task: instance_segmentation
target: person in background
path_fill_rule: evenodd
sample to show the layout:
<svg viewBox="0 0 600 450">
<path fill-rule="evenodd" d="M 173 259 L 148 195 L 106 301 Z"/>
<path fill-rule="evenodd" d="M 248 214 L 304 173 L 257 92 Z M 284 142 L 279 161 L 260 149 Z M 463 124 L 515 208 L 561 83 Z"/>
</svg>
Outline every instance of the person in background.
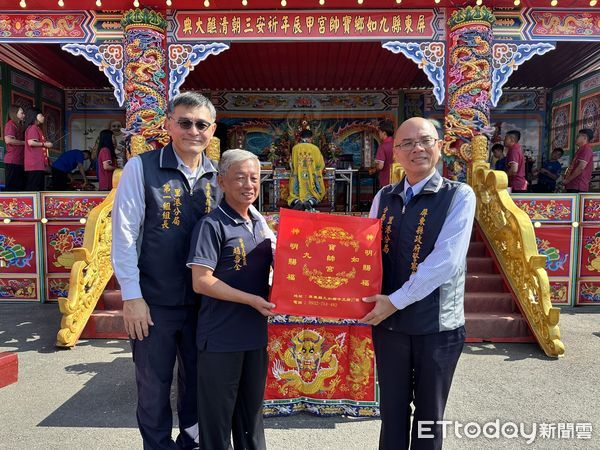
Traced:
<svg viewBox="0 0 600 450">
<path fill-rule="evenodd" d="M 506 170 L 506 158 L 504 155 L 504 145 L 500 143 L 496 143 L 491 147 L 492 156 L 490 164 L 490 169 L 504 171 Z"/>
<path fill-rule="evenodd" d="M 109 127 L 112 132 L 114 136 L 115 158 L 115 168 L 123 168 L 125 164 L 126 160 L 125 140 L 125 136 L 122 130 L 122 122 L 118 120 L 114 120 L 110 122 Z"/>
<path fill-rule="evenodd" d="M 383 187 L 390 184 L 390 172 L 394 161 L 393 152 L 393 145 L 394 123 L 390 120 L 385 120 L 380 124 L 378 133 L 380 141 L 375 158 L 375 165 L 374 169 L 379 172 L 378 176 L 379 180 L 379 186 Z"/>
<path fill-rule="evenodd" d="M 47 142 L 41 128 L 45 120 L 44 116 L 39 109 L 33 109 L 28 112 L 28 120 L 26 120 L 28 127 L 25 132 L 24 159 L 24 167 L 26 184 L 25 189 L 28 191 L 41 191 L 45 190 L 45 174 L 48 167 L 48 150 L 54 146 L 51 142 Z"/>
<path fill-rule="evenodd" d="M 475 194 L 469 185 L 444 179 L 436 169 L 443 144 L 434 125 L 424 118 L 414 117 L 402 123 L 394 137 L 395 160 L 405 169 L 405 176 L 400 182 L 382 188 L 374 198 L 369 217 L 382 219 L 383 234 L 390 238 L 382 242 L 382 293 L 362 300 L 374 303 L 374 307 L 361 321 L 371 325 L 380 392 L 381 428 L 379 450 L 396 450 L 409 448 L 416 449 L 441 449 L 443 438 L 442 421 L 454 373 L 465 340 L 464 295 L 467 250 L 469 246 L 476 205 Z"/>
<path fill-rule="evenodd" d="M 4 140 L 6 144 L 6 152 L 4 157 L 5 173 L 5 186 L 4 190 L 10 192 L 23 191 L 25 187 L 24 158 L 24 124 L 25 114 L 23 108 L 19 106 L 13 105 L 9 107 L 8 115 L 9 119 L 5 125 L 4 132 Z"/>
<path fill-rule="evenodd" d="M 523 193 L 527 191 L 527 187 L 525 158 L 519 142 L 522 134 L 517 130 L 512 130 L 507 132 L 504 139 L 504 145 L 507 149 L 506 159 L 506 163 L 508 178 L 508 185 L 513 193 Z"/>
<path fill-rule="evenodd" d="M 198 365 L 198 405 L 212 405 L 207 408 L 199 408 L 199 448 L 203 450 L 229 450 L 233 434 L 233 449 L 266 450 L 263 421 L 263 399 L 268 365 L 267 342 L 267 319 L 275 305 L 268 302 L 270 269 L 273 260 L 272 247 L 274 235 L 260 219 L 260 215 L 250 209 L 260 191 L 260 165 L 257 156 L 245 150 L 234 149 L 224 152 L 219 163 L 219 184 L 224 195 L 218 207 L 199 221 L 193 232 L 187 266 L 191 268 L 194 290 L 201 295 L 197 329 Z"/>
<path fill-rule="evenodd" d="M 299 210 L 311 210 L 325 197 L 325 187 L 323 179 L 323 171 L 325 167 L 324 159 L 320 150 L 316 145 L 312 144 L 313 132 L 309 129 L 304 129 L 300 134 L 300 143 L 296 144 L 292 149 L 292 155 L 290 164 L 291 172 L 289 187 L 290 193 L 288 200 L 288 204 L 291 208 Z"/>
<path fill-rule="evenodd" d="M 537 184 L 533 186 L 533 191 L 540 193 L 551 193 L 555 192 L 557 179 L 560 177 L 562 170 L 562 166 L 559 160 L 563 155 L 564 152 L 562 148 L 556 148 L 552 151 L 550 160 L 545 162 L 542 167 L 538 172 L 538 180 Z"/>
<path fill-rule="evenodd" d="M 114 135 L 113 131 L 109 129 L 105 129 L 100 132 L 97 152 L 97 170 L 99 187 L 97 188 L 101 191 L 110 191 L 112 188 L 112 174 L 116 167 L 116 158 L 114 140 Z"/>
<path fill-rule="evenodd" d="M 593 130 L 587 128 L 579 130 L 576 140 L 576 144 L 578 148 L 565 175 L 563 183 L 567 192 L 574 193 L 589 191 L 589 184 L 592 178 L 593 164 L 593 152 L 591 143 L 594 136 Z"/>
<path fill-rule="evenodd" d="M 91 152 L 87 150 L 80 150 L 76 149 L 62 153 L 56 161 L 52 165 L 52 189 L 58 191 L 72 190 L 70 185 L 73 180 L 71 173 L 77 168 L 82 177 L 84 189 L 87 184 L 87 179 L 83 165 L 84 161 L 91 159 Z"/>
</svg>

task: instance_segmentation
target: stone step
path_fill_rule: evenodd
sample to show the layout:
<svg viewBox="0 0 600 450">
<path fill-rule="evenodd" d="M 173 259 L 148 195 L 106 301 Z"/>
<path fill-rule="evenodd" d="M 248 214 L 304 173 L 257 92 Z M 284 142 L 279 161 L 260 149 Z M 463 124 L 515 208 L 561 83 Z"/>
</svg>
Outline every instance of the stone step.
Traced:
<svg viewBox="0 0 600 450">
<path fill-rule="evenodd" d="M 467 258 L 467 272 L 471 274 L 484 273 L 497 273 L 497 269 L 494 261 L 492 257 L 486 256 L 471 256 Z"/>
<path fill-rule="evenodd" d="M 122 309 L 117 310 L 95 310 L 90 317 L 79 339 L 128 339 L 128 337 L 124 327 L 122 316 Z"/>
<path fill-rule="evenodd" d="M 489 274 L 471 274 L 467 273 L 466 277 L 465 292 L 506 292 L 506 287 L 503 278 L 500 274 L 495 273 Z"/>
<path fill-rule="evenodd" d="M 18 380 L 18 358 L 17 353 L 11 352 L 0 352 L 0 388 L 4 387 L 17 382 Z"/>
<path fill-rule="evenodd" d="M 468 250 L 467 257 L 478 257 L 487 256 L 487 249 L 485 243 L 482 241 L 471 241 L 470 245 Z"/>
<path fill-rule="evenodd" d="M 115 276 L 113 275 L 106 285 L 106 289 L 110 289 L 111 290 L 116 289 L 120 289 L 119 283 L 118 282 Z"/>
<path fill-rule="evenodd" d="M 519 311 L 515 304 L 511 292 L 467 292 L 465 295 L 464 305 L 465 313 L 514 313 Z"/>
<path fill-rule="evenodd" d="M 480 232 L 478 231 L 476 227 L 473 227 L 472 233 L 470 238 L 470 242 L 481 242 L 483 239 Z"/>
<path fill-rule="evenodd" d="M 96 307 L 96 310 L 118 310 L 122 309 L 122 305 L 121 290 L 110 289 L 106 289 L 102 294 L 100 298 Z"/>
<path fill-rule="evenodd" d="M 525 320 L 519 312 L 465 312 L 467 342 L 481 342 L 485 341 L 496 342 L 536 342 L 530 331 Z M 94 312 L 82 334 L 80 339 L 129 339 L 124 329 L 121 310 L 112 310 L 110 311 L 98 311 Z"/>
<path fill-rule="evenodd" d="M 525 319 L 519 312 L 513 313 L 497 313 L 482 312 L 478 313 L 465 313 L 466 322 L 465 326 L 469 342 L 481 342 L 485 341 L 494 342 L 535 342 L 535 339 L 531 333 Z"/>
</svg>

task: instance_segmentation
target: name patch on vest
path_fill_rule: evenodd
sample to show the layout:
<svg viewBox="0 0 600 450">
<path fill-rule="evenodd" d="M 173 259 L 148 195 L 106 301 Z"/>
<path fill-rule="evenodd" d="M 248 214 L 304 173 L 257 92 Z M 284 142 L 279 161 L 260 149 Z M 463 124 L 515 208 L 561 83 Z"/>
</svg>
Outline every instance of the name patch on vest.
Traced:
<svg viewBox="0 0 600 450">
<path fill-rule="evenodd" d="M 411 271 L 413 274 L 416 272 L 419 261 L 419 256 L 421 248 L 422 240 L 422 236 L 424 231 L 424 227 L 426 222 L 426 217 L 428 214 L 428 209 L 424 208 L 420 214 L 419 224 L 417 227 L 415 234 L 414 245 L 412 255 Z"/>
<path fill-rule="evenodd" d="M 242 267 L 247 265 L 247 260 L 245 246 L 243 238 L 238 238 L 239 244 L 238 246 L 234 246 L 233 250 L 234 260 L 234 270 L 239 271 Z"/>
<path fill-rule="evenodd" d="M 176 188 L 173 189 L 169 183 L 165 183 L 162 187 L 162 197 L 163 201 L 162 206 L 162 216 L 163 222 L 161 228 L 164 229 L 169 229 L 171 225 L 180 226 L 181 223 L 180 218 L 181 212 L 180 208 L 182 204 L 181 202 L 182 188 Z"/>
<path fill-rule="evenodd" d="M 212 208 L 211 199 L 212 191 L 212 187 L 210 183 L 205 184 L 205 213 L 207 213 L 211 212 Z"/>
<path fill-rule="evenodd" d="M 389 208 L 386 206 L 383 211 L 381 217 L 383 232 L 383 239 L 384 245 L 382 251 L 387 254 L 390 251 L 389 246 L 391 239 L 392 225 L 394 218 L 394 216 L 387 217 L 388 210 Z M 387 218 L 387 223 L 385 222 Z"/>
</svg>

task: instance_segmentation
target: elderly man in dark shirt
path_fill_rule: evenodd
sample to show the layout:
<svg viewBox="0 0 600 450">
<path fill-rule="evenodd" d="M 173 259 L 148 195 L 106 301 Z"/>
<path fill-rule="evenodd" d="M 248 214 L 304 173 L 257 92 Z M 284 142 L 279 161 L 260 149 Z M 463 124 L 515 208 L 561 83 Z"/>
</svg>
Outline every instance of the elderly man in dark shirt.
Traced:
<svg viewBox="0 0 600 450">
<path fill-rule="evenodd" d="M 211 408 L 199 408 L 199 448 L 206 450 L 227 450 L 231 448 L 230 438 L 233 434 L 234 449 L 258 450 L 266 448 L 262 415 L 262 407 L 267 371 L 267 319 L 275 305 L 268 302 L 270 268 L 273 260 L 272 247 L 274 236 L 258 213 L 249 208 L 257 198 L 260 187 L 260 165 L 257 157 L 248 151 L 235 149 L 224 152 L 219 163 L 219 185 L 224 195 L 219 207 L 201 219 L 193 231 L 188 265 L 192 268 L 193 290 L 202 295 L 197 329 L 198 365 L 198 405 L 211 405 Z"/>
</svg>

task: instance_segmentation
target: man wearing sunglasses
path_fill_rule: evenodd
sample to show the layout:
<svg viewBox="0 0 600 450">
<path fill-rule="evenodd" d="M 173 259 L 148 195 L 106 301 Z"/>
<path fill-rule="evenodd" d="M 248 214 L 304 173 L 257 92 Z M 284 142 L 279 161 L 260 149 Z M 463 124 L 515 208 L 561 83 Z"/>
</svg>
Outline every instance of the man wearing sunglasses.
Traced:
<svg viewBox="0 0 600 450">
<path fill-rule="evenodd" d="M 198 300 L 193 290 L 191 274 L 186 264 L 192 230 L 198 220 L 217 206 L 221 196 L 217 181 L 217 170 L 203 153 L 215 131 L 216 110 L 207 98 L 196 93 L 186 92 L 173 98 L 169 104 L 165 127 L 171 138 L 171 143 L 162 149 L 148 152 L 130 160 L 125 166 L 118 186 L 112 214 L 113 226 L 112 258 L 114 270 L 121 287 L 124 323 L 131 340 L 138 392 L 137 418 L 145 449 L 189 449 L 197 447 L 197 381 L 195 336 L 197 320 Z M 170 403 L 170 394 L 175 360 L 179 363 L 177 382 L 179 435 L 175 443 L 171 438 L 173 421 Z"/>
<path fill-rule="evenodd" d="M 475 211 L 475 195 L 468 185 L 444 179 L 435 168 L 441 153 L 442 143 L 434 126 L 429 120 L 414 117 L 404 122 L 394 135 L 394 157 L 405 169 L 405 177 L 398 183 L 384 187 L 374 198 L 369 217 L 382 218 L 383 245 L 382 249 L 383 275 L 382 294 L 363 299 L 374 304 L 374 309 L 361 320 L 372 325 L 373 338 L 380 391 L 381 425 L 379 450 L 414 449 L 438 449 L 442 447 L 442 420 L 455 368 L 462 350 L 465 337 L 463 306 L 466 258 Z M 414 410 L 411 432 L 411 402 Z"/>
</svg>

